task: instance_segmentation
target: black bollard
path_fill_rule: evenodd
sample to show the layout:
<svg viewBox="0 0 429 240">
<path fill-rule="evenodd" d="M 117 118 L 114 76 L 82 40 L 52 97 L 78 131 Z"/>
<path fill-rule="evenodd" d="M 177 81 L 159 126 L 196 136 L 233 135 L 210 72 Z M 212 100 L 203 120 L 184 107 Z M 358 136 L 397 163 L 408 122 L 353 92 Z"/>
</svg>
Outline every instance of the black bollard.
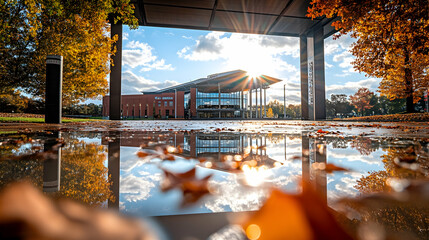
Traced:
<svg viewBox="0 0 429 240">
<path fill-rule="evenodd" d="M 45 123 L 61 123 L 62 103 L 62 75 L 63 61 L 63 57 L 58 55 L 48 55 L 46 59 L 46 78 L 45 115 Z"/>
</svg>

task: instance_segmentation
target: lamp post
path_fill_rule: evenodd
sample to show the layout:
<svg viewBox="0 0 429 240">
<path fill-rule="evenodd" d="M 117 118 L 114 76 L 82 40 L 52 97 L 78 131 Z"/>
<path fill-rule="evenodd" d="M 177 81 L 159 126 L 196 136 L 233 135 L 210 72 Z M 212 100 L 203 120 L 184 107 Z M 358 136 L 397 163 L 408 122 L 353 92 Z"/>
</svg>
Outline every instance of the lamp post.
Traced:
<svg viewBox="0 0 429 240">
<path fill-rule="evenodd" d="M 284 119 L 286 119 L 286 84 L 284 84 Z"/>
</svg>

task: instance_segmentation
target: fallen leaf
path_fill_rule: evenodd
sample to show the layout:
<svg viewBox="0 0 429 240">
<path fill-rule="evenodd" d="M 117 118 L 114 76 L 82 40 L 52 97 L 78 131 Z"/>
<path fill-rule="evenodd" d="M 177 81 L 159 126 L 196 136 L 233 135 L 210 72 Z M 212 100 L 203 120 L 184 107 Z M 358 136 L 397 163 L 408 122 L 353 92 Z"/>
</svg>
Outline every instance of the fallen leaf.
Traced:
<svg viewBox="0 0 429 240">
<path fill-rule="evenodd" d="M 344 239 L 353 239 L 338 224 L 325 203 L 315 191 L 309 183 L 303 183 L 303 192 L 298 195 L 288 194 L 278 190 L 273 190 L 271 194 L 259 211 L 255 212 L 246 220 L 240 224 L 249 239 Z"/>
</svg>

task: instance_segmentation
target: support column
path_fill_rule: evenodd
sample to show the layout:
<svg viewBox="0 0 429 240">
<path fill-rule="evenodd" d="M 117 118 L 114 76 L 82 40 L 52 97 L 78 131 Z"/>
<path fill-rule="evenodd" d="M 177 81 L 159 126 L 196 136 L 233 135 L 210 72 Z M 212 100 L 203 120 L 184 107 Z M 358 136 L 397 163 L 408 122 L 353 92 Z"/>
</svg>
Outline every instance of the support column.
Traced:
<svg viewBox="0 0 429 240">
<path fill-rule="evenodd" d="M 218 117 L 221 118 L 221 96 L 220 85 L 218 82 L 218 102 L 219 100 L 218 105 L 219 112 Z"/>
<path fill-rule="evenodd" d="M 250 115 L 250 119 L 254 118 L 253 117 L 252 110 L 252 89 L 250 89 L 249 92 L 250 95 L 249 100 L 249 105 Z"/>
<path fill-rule="evenodd" d="M 258 88 L 256 88 L 255 91 L 255 118 L 258 118 L 259 117 L 258 112 Z"/>
<path fill-rule="evenodd" d="M 260 104 L 259 115 L 261 119 L 263 116 L 262 114 L 263 108 L 262 93 L 262 85 L 260 88 Z"/>
<path fill-rule="evenodd" d="M 301 79 L 301 119 L 304 120 L 309 120 L 309 116 L 308 95 L 308 69 L 307 40 L 307 36 L 301 34 L 300 39 L 300 69 L 301 75 L 300 73 Z"/>
<path fill-rule="evenodd" d="M 286 84 L 284 84 L 284 88 L 283 90 L 284 96 L 284 100 L 283 115 L 284 113 L 283 119 L 286 119 Z"/>
<path fill-rule="evenodd" d="M 109 109 L 109 120 L 121 120 L 121 77 L 122 55 L 122 22 L 118 21 L 117 23 L 113 23 L 113 19 L 111 16 L 110 20 L 111 26 L 111 35 L 112 37 L 116 35 L 119 37 L 116 43 L 114 43 L 113 47 L 116 47 L 116 53 L 111 56 L 114 65 L 111 65 L 110 80 L 110 95 L 109 102 L 110 100 Z"/>
<path fill-rule="evenodd" d="M 267 109 L 266 100 L 266 88 L 264 88 L 264 117 L 266 117 L 267 110 L 266 107 Z"/>
<path fill-rule="evenodd" d="M 322 120 L 326 119 L 325 96 L 325 81 L 324 58 L 324 39 L 323 28 L 318 28 L 320 29 L 315 30 L 314 35 L 314 120 Z"/>
<path fill-rule="evenodd" d="M 242 91 L 240 92 L 241 100 L 241 108 L 240 106 L 241 114 L 241 118 L 244 118 L 245 111 L 243 110 L 245 109 L 244 104 L 244 92 Z"/>
</svg>

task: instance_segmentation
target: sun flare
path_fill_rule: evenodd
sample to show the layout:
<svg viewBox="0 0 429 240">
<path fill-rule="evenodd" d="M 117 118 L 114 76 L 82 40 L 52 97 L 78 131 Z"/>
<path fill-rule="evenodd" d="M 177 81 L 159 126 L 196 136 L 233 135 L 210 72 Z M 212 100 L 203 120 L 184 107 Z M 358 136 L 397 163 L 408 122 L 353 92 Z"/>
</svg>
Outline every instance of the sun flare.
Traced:
<svg viewBox="0 0 429 240">
<path fill-rule="evenodd" d="M 253 79 L 257 79 L 256 78 L 261 76 L 262 74 L 262 72 L 255 70 L 248 70 L 246 71 L 248 76 Z"/>
</svg>

